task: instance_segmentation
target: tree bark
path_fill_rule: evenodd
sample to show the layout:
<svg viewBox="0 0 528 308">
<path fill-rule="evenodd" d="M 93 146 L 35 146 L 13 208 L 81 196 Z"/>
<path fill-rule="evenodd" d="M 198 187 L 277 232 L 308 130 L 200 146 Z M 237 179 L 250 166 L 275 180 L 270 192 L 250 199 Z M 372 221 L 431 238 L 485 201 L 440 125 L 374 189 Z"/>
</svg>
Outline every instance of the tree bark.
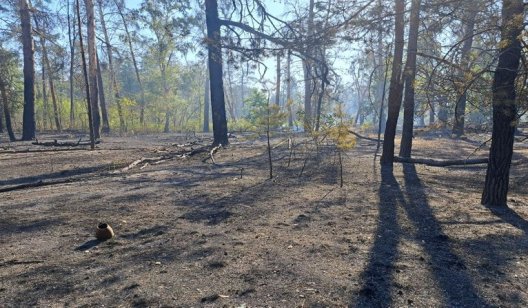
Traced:
<svg viewBox="0 0 528 308">
<path fill-rule="evenodd" d="M 93 0 L 84 0 L 87 17 L 87 37 L 89 73 L 90 100 L 91 104 L 94 138 L 99 140 L 100 136 L 101 119 L 98 101 L 97 71 L 97 59 L 95 35 L 95 24 L 94 5 Z"/>
<path fill-rule="evenodd" d="M 45 131 L 46 130 L 48 126 L 47 124 L 49 113 L 48 99 L 46 81 L 47 69 L 46 71 L 45 65 L 41 65 L 41 78 L 42 92 L 41 92 L 43 104 L 42 121 L 42 127 Z M 50 122 L 51 124 L 51 120 L 50 118 Z M 50 123 L 50 127 L 52 126 Z"/>
<path fill-rule="evenodd" d="M 24 79 L 24 98 L 23 121 L 23 127 L 22 140 L 26 141 L 34 139 L 36 131 L 35 118 L 35 91 L 34 86 L 35 79 L 34 56 L 34 45 L 32 35 L 32 30 L 29 5 L 27 0 L 19 0 L 19 6 L 21 22 L 22 39 L 24 63 L 23 71 Z"/>
<path fill-rule="evenodd" d="M 467 21 L 464 32 L 464 41 L 461 52 L 461 67 L 467 71 L 461 71 L 459 78 L 460 78 L 458 88 L 459 97 L 455 106 L 455 112 L 453 128 L 453 134 L 459 137 L 464 134 L 465 120 L 465 113 L 467 97 L 467 90 L 466 86 L 467 82 L 465 72 L 470 72 L 470 54 L 473 42 L 476 15 L 478 11 L 474 1 L 468 1 L 467 14 Z"/>
<path fill-rule="evenodd" d="M 404 71 L 404 81 L 405 85 L 404 102 L 404 116 L 401 141 L 400 146 L 400 157 L 410 157 L 412 150 L 412 143 L 414 122 L 415 100 L 415 90 L 414 85 L 416 74 L 416 58 L 418 37 L 418 33 L 420 22 L 420 12 L 421 0 L 412 0 L 408 43 L 406 63 Z"/>
<path fill-rule="evenodd" d="M 222 59 L 222 54 L 220 44 L 220 23 L 218 15 L 218 7 L 217 0 L 205 0 L 206 10 L 206 18 L 207 30 L 209 71 L 211 102 L 213 122 L 213 136 L 214 134 L 213 146 L 221 145 L 225 147 L 228 143 L 228 134 L 224 95 Z"/>
<path fill-rule="evenodd" d="M 484 188 L 481 201 L 482 205 L 507 207 L 507 197 L 509 181 L 509 174 L 513 150 L 514 136 L 517 118 L 517 111 L 515 81 L 518 73 L 521 55 L 521 48 L 520 36 L 523 29 L 524 9 L 522 0 L 503 0 L 502 17 L 501 46 L 498 64 L 494 74 L 493 89 L 493 123 L 492 142 L 489 156 L 489 160 Z"/>
<path fill-rule="evenodd" d="M 125 123 L 120 99 L 121 99 L 119 88 L 117 81 L 113 64 L 113 52 L 109 37 L 103 12 L 103 0 L 98 0 L 99 15 L 102 29 L 103 31 L 105 42 L 106 51 L 108 56 L 108 61 L 110 77 L 112 85 L 111 89 L 114 91 L 113 95 L 114 95 L 118 113 L 120 126 L 120 132 L 125 131 Z"/>
<path fill-rule="evenodd" d="M 302 62 L 303 67 L 304 81 L 304 131 L 312 131 L 313 127 L 312 102 L 313 87 L 314 88 L 312 76 L 312 64 L 310 60 L 305 58 Z M 309 4 L 309 8 L 307 26 L 307 35 L 310 36 L 313 34 L 314 12 L 314 7 L 315 5 L 314 0 L 310 0 Z M 306 46 L 307 50 L 305 51 L 307 55 L 311 55 L 311 46 Z"/>
<path fill-rule="evenodd" d="M 392 167 L 394 158 L 394 139 L 395 139 L 397 123 L 401 106 L 402 90 L 401 73 L 403 56 L 404 38 L 404 24 L 405 0 L 395 0 L 395 40 L 392 71 L 389 89 L 388 106 L 386 129 L 384 135 L 383 149 L 382 156 L 380 160 L 381 164 L 383 165 Z"/>
</svg>

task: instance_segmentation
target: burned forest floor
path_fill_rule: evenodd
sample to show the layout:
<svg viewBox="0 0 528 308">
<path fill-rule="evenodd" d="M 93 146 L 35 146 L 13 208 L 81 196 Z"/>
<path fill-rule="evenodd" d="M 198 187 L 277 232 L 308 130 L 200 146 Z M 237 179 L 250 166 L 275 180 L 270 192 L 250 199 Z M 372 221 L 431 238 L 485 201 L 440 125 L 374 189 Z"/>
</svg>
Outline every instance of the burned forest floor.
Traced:
<svg viewBox="0 0 528 308">
<path fill-rule="evenodd" d="M 0 307 L 40 306 L 45 307 L 133 306 L 138 307 L 418 307 L 527 307 L 528 300 L 528 142 L 516 143 L 507 209 L 487 208 L 479 204 L 486 169 L 484 165 L 441 167 L 395 163 L 393 173 L 380 169 L 379 156 L 375 161 L 376 142 L 358 138 L 356 147 L 342 155 L 344 186 L 340 188 L 340 170 L 335 148 L 323 141 L 316 147 L 309 138 L 294 134 L 292 152 L 285 134 L 272 138 L 274 177 L 270 181 L 265 138 L 238 135 L 229 146 L 213 154 L 214 163 L 208 150 L 200 151 L 200 147 L 211 142 L 210 135 L 165 135 L 131 137 L 105 137 L 93 152 L 81 147 L 46 147 L 23 143 L 0 143 Z M 422 158 L 457 159 L 487 157 L 488 147 L 480 145 L 490 136 L 470 134 L 463 139 L 418 134 L 414 141 L 413 156 Z M 99 222 L 108 223 L 115 231 L 115 238 L 104 242 L 95 241 L 94 233 Z M 77 140 L 72 135 L 43 135 L 42 140 Z"/>
</svg>

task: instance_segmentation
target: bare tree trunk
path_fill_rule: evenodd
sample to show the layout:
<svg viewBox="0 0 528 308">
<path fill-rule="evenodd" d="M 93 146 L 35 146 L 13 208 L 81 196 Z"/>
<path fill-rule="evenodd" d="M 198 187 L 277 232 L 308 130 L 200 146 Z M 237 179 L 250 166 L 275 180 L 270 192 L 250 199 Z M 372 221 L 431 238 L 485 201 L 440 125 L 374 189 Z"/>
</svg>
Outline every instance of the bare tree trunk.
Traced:
<svg viewBox="0 0 528 308">
<path fill-rule="evenodd" d="M 293 104 L 291 97 L 291 52 L 292 51 L 288 50 L 287 61 L 287 82 L 286 87 L 287 85 L 286 98 L 286 103 L 288 111 L 288 125 L 291 129 L 293 127 L 293 123 L 292 102 Z"/>
<path fill-rule="evenodd" d="M 102 127 L 102 132 L 106 134 L 110 133 L 110 128 L 107 110 L 105 97 L 104 92 L 104 88 L 102 75 L 99 58 L 97 56 L 97 81 L 98 87 L 99 99 L 102 115 L 103 124 Z"/>
<path fill-rule="evenodd" d="M 121 99 L 118 85 L 113 64 L 113 52 L 109 37 L 103 12 L 103 0 L 98 0 L 99 15 L 102 28 L 105 40 L 105 44 L 106 50 L 108 57 L 108 61 L 110 77 L 112 85 L 111 89 L 113 89 L 114 93 L 115 101 L 117 108 L 119 118 L 120 128 L 120 132 L 125 131 L 125 122 L 123 117 L 123 113 L 121 103 Z"/>
<path fill-rule="evenodd" d="M 89 72 L 90 101 L 91 105 L 94 137 L 99 140 L 100 134 L 101 119 L 98 101 L 97 72 L 97 59 L 95 35 L 95 24 L 94 5 L 93 0 L 84 0 L 87 17 L 87 36 Z"/>
<path fill-rule="evenodd" d="M 382 165 L 393 167 L 394 158 L 394 139 L 395 139 L 397 123 L 401 106 L 402 92 L 402 88 L 401 75 L 403 55 L 404 39 L 404 26 L 405 0 L 395 0 L 395 40 L 393 62 L 390 85 L 389 88 L 388 109 L 386 129 L 384 135 L 383 149 L 382 156 L 380 161 Z"/>
<path fill-rule="evenodd" d="M 4 116 L 3 104 L 0 104 L 0 133 L 3 133 L 4 131 L 4 120 L 3 122 Z"/>
<path fill-rule="evenodd" d="M 513 152 L 514 136 L 516 127 L 517 111 L 515 82 L 518 73 L 522 49 L 520 38 L 523 29 L 524 9 L 523 0 L 503 0 L 502 17 L 501 42 L 505 42 L 500 50 L 498 65 L 494 74 L 493 89 L 493 125 L 492 140 L 486 177 L 481 203 L 485 205 L 506 207 L 509 182 L 509 173 Z"/>
<path fill-rule="evenodd" d="M 10 112 L 8 95 L 7 94 L 6 86 L 4 80 L 0 80 L 0 91 L 2 99 L 3 105 L 3 114 L 5 117 L 5 121 L 6 129 L 8 133 L 10 141 L 12 142 L 16 141 L 16 138 L 13 131 Z"/>
<path fill-rule="evenodd" d="M 115 3 L 118 10 L 118 14 L 119 14 L 123 22 L 124 27 L 131 56 L 134 68 L 137 81 L 139 85 L 141 94 L 140 111 L 140 123 L 143 127 L 144 123 L 144 111 L 146 102 L 144 88 L 140 77 L 139 70 L 134 51 L 132 44 L 132 41 L 126 20 L 123 11 L 122 7 L 122 3 L 119 3 L 119 0 L 114 0 L 114 4 Z"/>
<path fill-rule="evenodd" d="M 45 131 L 48 127 L 48 124 L 49 108 L 47 91 L 46 80 L 46 69 L 44 65 L 41 65 L 41 71 L 42 91 L 43 110 L 42 121 L 42 127 Z M 50 118 L 50 122 L 51 124 L 51 120 Z M 51 129 L 51 125 L 50 123 L 50 127 Z"/>
<path fill-rule="evenodd" d="M 90 144 L 92 151 L 95 147 L 95 136 L 93 124 L 92 111 L 91 97 L 88 72 L 84 49 L 82 31 L 82 26 L 80 14 L 80 7 L 79 0 L 76 0 L 76 6 L 77 22 L 79 30 L 79 37 L 80 49 L 82 64 L 83 72 L 85 83 L 86 98 L 87 104 L 88 118 L 90 138 Z"/>
<path fill-rule="evenodd" d="M 228 145 L 228 134 L 224 95 L 222 59 L 222 54 L 220 45 L 220 21 L 218 15 L 218 5 L 217 0 L 205 0 L 206 12 L 206 17 L 208 44 L 209 77 L 210 81 L 211 100 L 213 123 L 213 131 L 214 137 L 213 146 L 223 145 L 224 146 Z"/>
<path fill-rule="evenodd" d="M 307 59 L 303 59 L 304 88 L 304 107 L 305 111 L 304 120 L 304 131 L 310 131 L 313 129 L 312 100 L 313 87 L 312 72 L 312 66 L 311 62 Z M 315 5 L 314 0 L 310 0 L 309 4 L 309 8 L 307 26 L 307 35 L 310 36 L 313 34 L 314 7 Z M 306 54 L 311 55 L 311 47 L 307 46 Z"/>
<path fill-rule="evenodd" d="M 234 108 L 235 108 L 235 102 L 233 92 L 232 79 L 231 68 L 229 64 L 226 64 L 227 70 L 228 93 L 226 93 L 226 101 L 229 113 L 232 121 L 236 123 L 236 116 Z"/>
<path fill-rule="evenodd" d="M 209 121 L 211 104 L 210 101 L 210 85 L 209 79 L 208 75 L 205 79 L 204 90 L 204 107 L 203 128 L 203 132 L 209 132 Z M 207 74 L 209 74 L 208 71 Z"/>
<path fill-rule="evenodd" d="M 416 74 L 416 58 L 418 37 L 418 33 L 420 22 L 420 12 L 421 0 L 412 0 L 409 32 L 409 36 L 407 52 L 407 57 L 404 72 L 405 93 L 404 96 L 404 117 L 401 142 L 400 145 L 400 157 L 410 157 L 412 150 L 412 143 L 414 122 L 415 104 L 415 90 L 414 85 Z"/>
<path fill-rule="evenodd" d="M 32 35 L 32 30 L 30 13 L 30 9 L 27 0 L 19 0 L 19 6 L 21 22 L 22 39 L 24 62 L 23 75 L 24 73 L 24 98 L 23 121 L 23 129 L 22 140 L 26 141 L 34 139 L 36 131 L 35 118 L 35 80 L 34 57 L 34 47 Z"/>
<path fill-rule="evenodd" d="M 476 16 L 478 11 L 473 1 L 468 1 L 467 15 L 467 19 L 464 32 L 464 43 L 461 52 L 461 67 L 469 72 L 470 69 L 470 53 L 472 48 Z M 453 133 L 457 136 L 461 136 L 464 134 L 466 102 L 467 98 L 466 80 L 465 71 L 459 73 L 460 85 L 458 91 L 459 97 L 455 106 L 455 114 L 453 128 Z"/>
<path fill-rule="evenodd" d="M 281 79 L 281 61 L 280 54 L 277 54 L 276 59 L 276 84 L 275 99 L 275 103 L 278 107 L 280 104 L 280 99 Z"/>
<path fill-rule="evenodd" d="M 69 85 L 70 107 L 70 118 L 69 129 L 73 129 L 75 122 L 74 94 L 73 83 L 74 66 L 75 50 L 75 40 L 76 36 L 75 31 L 75 17 L 73 20 L 73 27 L 71 24 L 70 7 L 70 0 L 67 0 L 67 11 L 68 33 L 68 37 L 70 49 L 70 57 L 69 80 Z M 72 32 L 72 27 L 74 28 Z"/>
</svg>

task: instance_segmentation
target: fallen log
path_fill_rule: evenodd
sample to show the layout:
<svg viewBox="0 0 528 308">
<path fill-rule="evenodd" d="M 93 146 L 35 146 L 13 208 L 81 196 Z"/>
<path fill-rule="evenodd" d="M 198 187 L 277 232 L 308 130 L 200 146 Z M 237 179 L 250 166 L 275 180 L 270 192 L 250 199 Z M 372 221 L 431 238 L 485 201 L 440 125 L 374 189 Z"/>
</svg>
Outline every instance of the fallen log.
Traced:
<svg viewBox="0 0 528 308">
<path fill-rule="evenodd" d="M 69 147 L 91 145 L 90 141 L 86 141 L 82 142 L 80 138 L 77 142 L 61 141 L 59 141 L 56 139 L 52 141 L 39 142 L 37 139 L 35 142 L 32 142 L 33 145 L 46 146 Z M 95 144 L 99 144 L 101 140 L 97 140 L 96 139 Z"/>
<path fill-rule="evenodd" d="M 407 163 L 420 164 L 424 164 L 430 166 L 442 167 L 453 166 L 473 165 L 480 164 L 487 164 L 489 160 L 488 158 L 467 159 L 451 160 L 437 160 L 433 159 L 415 158 L 407 158 L 396 156 L 394 158 L 394 162 Z"/>
</svg>

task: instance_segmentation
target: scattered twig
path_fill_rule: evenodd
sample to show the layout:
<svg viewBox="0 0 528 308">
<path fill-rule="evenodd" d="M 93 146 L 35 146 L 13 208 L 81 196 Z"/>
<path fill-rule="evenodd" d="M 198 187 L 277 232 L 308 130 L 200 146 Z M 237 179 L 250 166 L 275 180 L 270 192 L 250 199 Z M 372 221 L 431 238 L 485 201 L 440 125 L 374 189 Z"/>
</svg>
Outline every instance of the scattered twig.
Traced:
<svg viewBox="0 0 528 308">
<path fill-rule="evenodd" d="M 72 147 L 90 145 L 90 141 L 81 142 L 81 137 L 77 142 L 61 141 L 57 141 L 59 140 L 55 139 L 52 141 L 48 141 L 40 142 L 37 140 L 34 142 L 32 142 L 33 145 L 46 146 L 67 147 Z M 102 141 L 98 140 L 94 144 L 98 144 Z"/>
<path fill-rule="evenodd" d="M 358 138 L 367 140 L 376 142 L 380 141 L 378 142 L 383 142 L 383 139 L 378 140 L 378 139 L 368 137 L 361 135 L 358 133 L 351 130 L 349 130 L 349 134 L 350 133 L 357 137 Z"/>
</svg>

